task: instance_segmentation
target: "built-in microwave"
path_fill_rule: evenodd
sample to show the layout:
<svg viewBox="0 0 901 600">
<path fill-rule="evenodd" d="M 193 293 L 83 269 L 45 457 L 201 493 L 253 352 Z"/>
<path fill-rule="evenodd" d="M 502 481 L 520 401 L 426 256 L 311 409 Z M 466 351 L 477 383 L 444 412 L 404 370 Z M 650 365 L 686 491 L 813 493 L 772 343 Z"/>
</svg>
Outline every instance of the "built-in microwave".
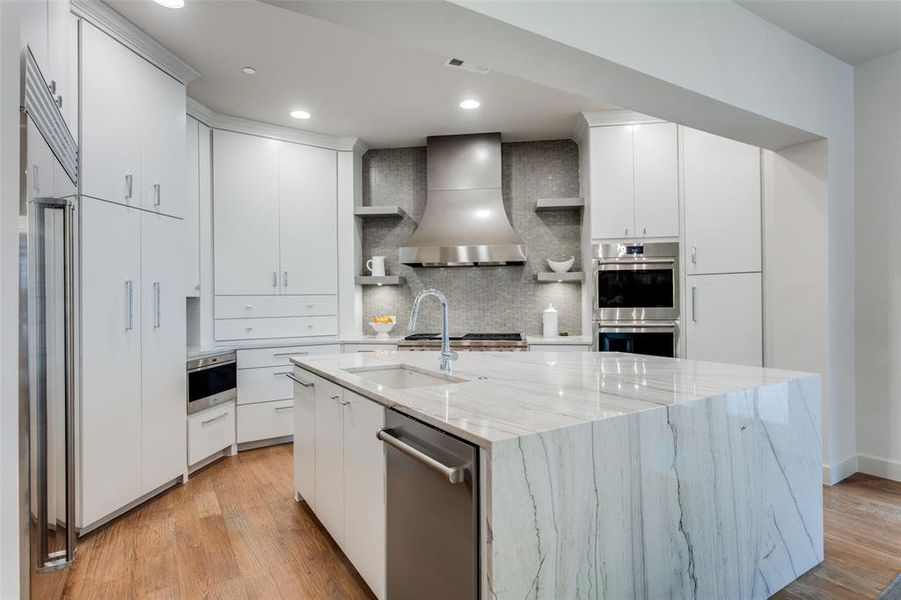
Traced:
<svg viewBox="0 0 901 600">
<path fill-rule="evenodd" d="M 675 242 L 651 243 L 632 243 L 624 242 L 596 244 L 593 248 L 593 320 L 606 322 L 665 321 L 677 321 L 679 317 L 679 245 Z"/>
<path fill-rule="evenodd" d="M 205 356 L 187 362 L 187 414 L 191 414 L 212 406 L 235 400 L 237 396 L 236 375 L 236 352 L 233 350 Z"/>
<path fill-rule="evenodd" d="M 678 340 L 678 324 L 674 322 L 639 322 L 626 324 L 622 323 L 610 323 L 596 322 L 594 329 L 594 350 L 601 352 L 618 352 L 668 357 L 672 358 L 676 356 L 676 352 Z"/>
</svg>

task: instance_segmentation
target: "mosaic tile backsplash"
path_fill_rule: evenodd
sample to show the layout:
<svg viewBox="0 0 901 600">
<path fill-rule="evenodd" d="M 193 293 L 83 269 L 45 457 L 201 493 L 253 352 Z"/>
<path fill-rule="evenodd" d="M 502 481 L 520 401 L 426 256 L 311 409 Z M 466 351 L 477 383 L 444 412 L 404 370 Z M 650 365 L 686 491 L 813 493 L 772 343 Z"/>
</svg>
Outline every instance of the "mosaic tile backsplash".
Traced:
<svg viewBox="0 0 901 600">
<path fill-rule="evenodd" d="M 579 148 L 572 140 L 502 143 L 502 176 L 504 205 L 511 222 L 526 246 L 527 262 L 520 266 L 490 267 L 416 268 L 398 264 L 398 249 L 414 230 L 426 204 L 426 147 L 370 150 L 363 157 L 363 205 L 399 205 L 410 214 L 406 219 L 368 219 L 363 224 L 363 261 L 374 255 L 385 255 L 387 274 L 407 277 L 404 286 L 363 286 L 363 333 L 373 333 L 367 323 L 372 315 L 395 314 L 399 321 L 391 335 L 404 335 L 413 299 L 420 289 L 436 287 L 448 296 L 450 308 L 450 326 L 453 333 L 478 332 L 520 332 L 530 335 L 541 335 L 541 313 L 551 302 L 558 311 L 559 330 L 574 335 L 581 334 L 581 285 L 571 283 L 538 284 L 535 273 L 549 271 L 545 258 L 560 260 L 575 256 L 573 271 L 581 271 L 580 233 L 581 216 L 578 211 L 535 213 L 536 198 L 579 196 Z M 436 301 L 427 298 L 420 314 L 417 330 L 421 332 L 440 331 L 442 314 Z M 368 273 L 361 264 L 361 273 Z"/>
</svg>

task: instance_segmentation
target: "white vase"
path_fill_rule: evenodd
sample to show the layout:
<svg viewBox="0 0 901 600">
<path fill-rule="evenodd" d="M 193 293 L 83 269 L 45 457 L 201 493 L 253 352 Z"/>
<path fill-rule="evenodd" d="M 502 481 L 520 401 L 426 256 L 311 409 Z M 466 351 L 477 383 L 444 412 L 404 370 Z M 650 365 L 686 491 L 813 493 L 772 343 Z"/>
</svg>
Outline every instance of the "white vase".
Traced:
<svg viewBox="0 0 901 600">
<path fill-rule="evenodd" d="M 548 308 L 543 311 L 543 333 L 544 337 L 558 337 L 558 311 L 549 304 Z"/>
</svg>

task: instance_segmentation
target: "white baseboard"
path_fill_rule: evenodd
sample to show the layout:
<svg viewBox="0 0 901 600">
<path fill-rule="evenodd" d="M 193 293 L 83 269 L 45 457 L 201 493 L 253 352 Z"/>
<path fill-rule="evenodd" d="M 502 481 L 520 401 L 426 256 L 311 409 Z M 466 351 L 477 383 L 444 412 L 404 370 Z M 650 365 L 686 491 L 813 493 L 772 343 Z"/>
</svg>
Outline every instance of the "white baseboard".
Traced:
<svg viewBox="0 0 901 600">
<path fill-rule="evenodd" d="M 892 460 L 887 458 L 870 455 L 862 453 L 858 455 L 859 459 L 859 470 L 864 473 L 892 480 L 901 482 L 901 461 Z"/>
<path fill-rule="evenodd" d="M 857 472 L 858 472 L 858 454 L 852 454 L 836 462 L 832 465 L 823 464 L 823 482 L 827 485 L 834 485 Z"/>
</svg>

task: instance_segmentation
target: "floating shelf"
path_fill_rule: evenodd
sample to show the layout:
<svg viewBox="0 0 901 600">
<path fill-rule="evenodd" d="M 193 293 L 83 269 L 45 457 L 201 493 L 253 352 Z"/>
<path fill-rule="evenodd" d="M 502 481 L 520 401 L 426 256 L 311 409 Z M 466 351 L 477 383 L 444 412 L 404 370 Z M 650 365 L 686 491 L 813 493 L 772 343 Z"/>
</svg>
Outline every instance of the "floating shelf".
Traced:
<svg viewBox="0 0 901 600">
<path fill-rule="evenodd" d="M 580 197 L 572 197 L 568 198 L 537 198 L 535 210 L 537 212 L 570 211 L 579 210 L 584 207 L 584 200 Z"/>
<path fill-rule="evenodd" d="M 407 215 L 406 211 L 399 206 L 395 205 L 389 206 L 359 206 L 354 209 L 354 215 L 363 218 L 405 218 Z"/>
<path fill-rule="evenodd" d="M 563 273 L 547 272 L 537 273 L 537 281 L 540 283 L 555 283 L 559 282 L 572 283 L 579 283 L 583 281 L 584 276 L 584 272 L 567 272 Z"/>
<path fill-rule="evenodd" d="M 356 276 L 354 281 L 358 284 L 363 285 L 375 285 L 379 286 L 386 285 L 405 285 L 405 276 L 385 276 L 381 277 L 369 276 Z"/>
</svg>

